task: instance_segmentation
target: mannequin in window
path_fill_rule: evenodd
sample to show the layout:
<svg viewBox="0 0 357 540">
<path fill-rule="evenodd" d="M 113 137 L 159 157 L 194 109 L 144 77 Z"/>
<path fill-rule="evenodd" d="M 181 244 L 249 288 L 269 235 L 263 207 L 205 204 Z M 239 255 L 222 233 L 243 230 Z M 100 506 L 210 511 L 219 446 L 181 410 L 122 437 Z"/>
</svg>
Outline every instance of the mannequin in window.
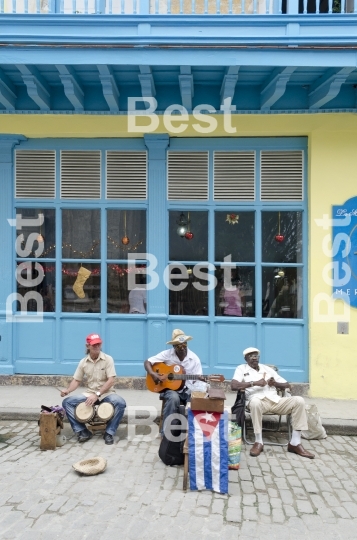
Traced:
<svg viewBox="0 0 357 540">
<path fill-rule="evenodd" d="M 240 317 L 242 316 L 242 302 L 240 292 L 240 283 L 239 279 L 234 279 L 230 287 L 228 283 L 224 285 L 224 308 L 223 315 L 227 316 Z"/>
<path fill-rule="evenodd" d="M 146 314 L 146 302 L 147 304 L 146 293 L 145 278 L 142 274 L 139 277 L 139 282 L 135 288 L 130 291 L 128 298 L 130 307 L 128 312 L 131 314 Z"/>
</svg>

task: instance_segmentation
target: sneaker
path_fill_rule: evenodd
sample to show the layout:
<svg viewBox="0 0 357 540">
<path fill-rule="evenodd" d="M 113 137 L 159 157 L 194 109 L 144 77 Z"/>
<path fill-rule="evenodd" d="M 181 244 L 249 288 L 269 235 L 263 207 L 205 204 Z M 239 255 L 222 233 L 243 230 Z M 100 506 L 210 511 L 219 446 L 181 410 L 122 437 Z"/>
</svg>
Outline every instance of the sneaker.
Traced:
<svg viewBox="0 0 357 540">
<path fill-rule="evenodd" d="M 103 438 L 104 438 L 105 444 L 110 445 L 114 443 L 114 439 L 112 435 L 106 432 L 105 431 Z"/>
<path fill-rule="evenodd" d="M 88 429 L 84 429 L 78 433 L 78 442 L 83 443 L 81 442 L 85 442 L 91 439 L 93 435 Z"/>
</svg>

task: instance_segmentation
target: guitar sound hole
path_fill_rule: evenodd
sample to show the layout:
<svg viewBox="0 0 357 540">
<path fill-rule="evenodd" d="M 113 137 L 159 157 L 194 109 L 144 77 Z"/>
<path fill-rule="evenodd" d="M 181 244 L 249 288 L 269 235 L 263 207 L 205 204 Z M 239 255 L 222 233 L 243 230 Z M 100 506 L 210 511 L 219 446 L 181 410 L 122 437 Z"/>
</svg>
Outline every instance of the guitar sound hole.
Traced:
<svg viewBox="0 0 357 540">
<path fill-rule="evenodd" d="M 171 373 L 169 373 L 168 376 L 168 380 L 173 380 L 174 378 L 173 374 Z"/>
</svg>

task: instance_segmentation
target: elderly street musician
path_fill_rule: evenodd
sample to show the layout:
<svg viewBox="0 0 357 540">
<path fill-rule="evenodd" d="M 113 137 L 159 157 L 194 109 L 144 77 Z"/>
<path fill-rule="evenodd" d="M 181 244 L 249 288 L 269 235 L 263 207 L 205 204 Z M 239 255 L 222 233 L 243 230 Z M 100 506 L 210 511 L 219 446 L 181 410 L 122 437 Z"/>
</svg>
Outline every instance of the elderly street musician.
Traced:
<svg viewBox="0 0 357 540">
<path fill-rule="evenodd" d="M 186 404 L 190 399 L 192 390 L 202 391 L 206 391 L 207 384 L 202 381 L 206 378 L 202 374 L 202 366 L 199 357 L 187 347 L 187 342 L 193 338 L 187 335 L 180 329 L 175 329 L 172 334 L 172 340 L 166 343 L 173 345 L 173 349 L 167 349 L 150 358 L 144 362 L 144 366 L 147 372 L 151 377 L 153 381 L 153 388 L 147 383 L 150 390 L 164 393 L 163 428 L 161 435 L 164 433 L 166 421 L 170 415 L 179 411 L 180 404 Z M 184 369 L 184 373 L 188 376 L 192 375 L 192 379 L 185 380 L 185 386 L 181 390 L 179 382 L 177 390 L 165 388 L 167 377 L 158 367 L 156 372 L 155 370 L 158 363 L 164 364 L 168 366 L 173 366 L 173 372 L 177 368 L 177 372 L 180 373 L 180 366 Z"/>
<path fill-rule="evenodd" d="M 308 429 L 304 398 L 299 396 L 281 397 L 277 394 L 277 389 L 285 390 L 291 386 L 286 380 L 280 376 L 269 366 L 259 363 L 260 355 L 260 351 L 256 348 L 250 347 L 242 351 L 246 364 L 242 364 L 237 367 L 234 374 L 231 385 L 232 390 L 245 391 L 246 397 L 249 407 L 255 435 L 255 442 L 250 451 L 250 455 L 254 457 L 258 457 L 264 448 L 262 436 L 262 418 L 265 413 L 282 414 L 291 414 L 292 428 L 293 426 L 292 437 L 288 445 L 288 452 L 294 453 L 302 457 L 313 459 L 314 455 L 303 448 L 301 444 L 301 431 Z"/>
<path fill-rule="evenodd" d="M 72 380 L 67 389 L 61 392 L 62 397 L 66 396 L 73 391 L 77 389 L 85 374 L 86 375 L 88 388 L 84 394 L 65 398 L 62 404 L 65 410 L 73 431 L 77 434 L 79 443 L 87 441 L 92 437 L 92 433 L 86 428 L 84 423 L 79 422 L 76 417 L 75 411 L 77 406 L 82 403 L 88 406 L 93 406 L 97 403 L 111 403 L 114 408 L 114 413 L 107 425 L 104 437 L 105 444 L 110 445 L 114 443 L 114 436 L 125 410 L 126 404 L 123 398 L 117 395 L 113 389 L 114 382 L 116 375 L 113 358 L 101 351 L 102 340 L 98 334 L 90 334 L 86 339 L 86 355 L 79 363 Z"/>
</svg>

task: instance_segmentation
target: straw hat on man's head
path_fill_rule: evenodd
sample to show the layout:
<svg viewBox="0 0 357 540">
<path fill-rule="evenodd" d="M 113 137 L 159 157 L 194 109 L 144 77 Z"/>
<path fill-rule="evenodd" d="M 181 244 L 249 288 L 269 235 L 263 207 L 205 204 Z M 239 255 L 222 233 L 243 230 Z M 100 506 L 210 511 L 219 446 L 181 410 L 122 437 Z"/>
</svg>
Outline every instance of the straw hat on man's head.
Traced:
<svg viewBox="0 0 357 540">
<path fill-rule="evenodd" d="M 175 345 L 179 345 L 193 339 L 192 336 L 185 335 L 183 331 L 179 329 L 174 329 L 172 335 L 172 340 L 167 342 L 167 344 Z"/>
</svg>

